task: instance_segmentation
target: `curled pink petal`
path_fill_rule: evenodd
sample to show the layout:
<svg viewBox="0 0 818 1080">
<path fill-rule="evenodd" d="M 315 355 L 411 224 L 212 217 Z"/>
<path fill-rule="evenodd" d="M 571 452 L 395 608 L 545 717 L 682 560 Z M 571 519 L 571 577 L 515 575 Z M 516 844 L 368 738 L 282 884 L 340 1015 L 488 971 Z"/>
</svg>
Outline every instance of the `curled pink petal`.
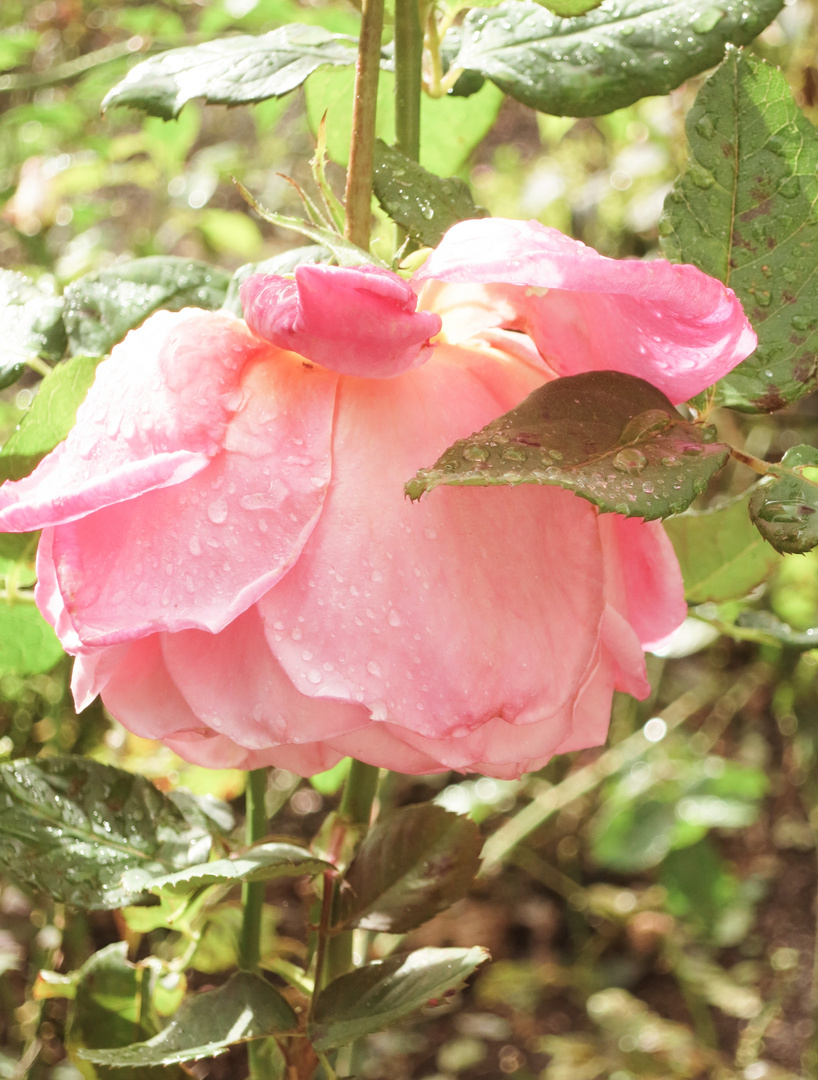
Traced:
<svg viewBox="0 0 818 1080">
<path fill-rule="evenodd" d="M 758 342 L 733 291 L 690 265 L 673 265 L 665 261 L 612 260 L 542 224 L 489 218 L 455 224 L 413 279 L 417 287 L 428 280 L 497 288 L 498 306 L 513 303 L 517 317 L 504 323 L 529 334 L 555 375 L 565 376 L 591 370 L 615 370 L 633 374 L 659 387 L 675 404 L 688 399 L 723 376 L 751 353 Z M 516 298 L 510 299 L 509 286 L 516 287 Z"/>
<path fill-rule="evenodd" d="M 441 328 L 441 319 L 434 313 L 416 311 L 417 298 L 411 286 L 396 274 L 374 266 L 351 268 L 311 264 L 296 267 L 294 280 L 273 275 L 254 275 L 241 286 L 241 299 L 248 324 L 260 337 L 341 374 L 372 378 L 391 378 L 425 362 L 431 354 L 430 340 Z"/>
</svg>

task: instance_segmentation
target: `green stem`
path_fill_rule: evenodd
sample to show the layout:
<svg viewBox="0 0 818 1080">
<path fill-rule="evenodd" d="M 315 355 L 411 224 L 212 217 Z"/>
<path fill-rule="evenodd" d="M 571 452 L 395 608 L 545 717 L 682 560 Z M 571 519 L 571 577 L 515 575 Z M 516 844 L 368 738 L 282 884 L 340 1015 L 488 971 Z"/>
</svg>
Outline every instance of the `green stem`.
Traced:
<svg viewBox="0 0 818 1080">
<path fill-rule="evenodd" d="M 350 154 L 345 196 L 346 220 L 345 235 L 348 240 L 365 250 L 369 248 L 376 111 L 384 8 L 384 0 L 364 0 L 362 7 L 362 20 L 356 71 Z"/>
<path fill-rule="evenodd" d="M 420 101 L 422 78 L 423 32 L 421 25 L 418 0 L 396 0 L 395 17 L 395 120 L 397 149 L 414 160 L 419 160 L 420 144 Z"/>
<path fill-rule="evenodd" d="M 242 887 L 242 902 L 243 916 L 239 944 L 239 965 L 243 970 L 254 971 L 258 966 L 260 955 L 262 915 L 265 889 L 265 882 L 245 882 Z M 246 804 L 246 841 L 249 846 L 265 837 L 267 820 L 265 805 L 267 773 L 266 767 L 248 772 L 245 796 Z"/>
<path fill-rule="evenodd" d="M 353 760 L 346 781 L 339 812 L 346 825 L 359 829 L 363 834 L 369 825 L 379 777 L 379 768 Z M 353 968 L 353 931 L 343 931 L 327 939 L 325 953 L 322 957 L 323 965 L 321 986 L 325 985 Z M 337 883 L 333 883 L 331 904 L 335 904 L 337 896 Z M 325 888 L 329 885 L 325 875 Z"/>
</svg>

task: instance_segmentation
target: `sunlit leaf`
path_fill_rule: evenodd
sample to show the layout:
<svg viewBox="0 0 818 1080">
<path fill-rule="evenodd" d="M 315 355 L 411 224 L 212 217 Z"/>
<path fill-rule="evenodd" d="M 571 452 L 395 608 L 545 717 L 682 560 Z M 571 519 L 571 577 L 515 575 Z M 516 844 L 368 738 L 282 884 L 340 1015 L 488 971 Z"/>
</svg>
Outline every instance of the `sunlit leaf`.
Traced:
<svg viewBox="0 0 818 1080">
<path fill-rule="evenodd" d="M 446 230 L 459 221 L 488 216 L 484 208 L 476 206 L 466 183 L 457 177 L 441 179 L 379 139 L 375 147 L 374 192 L 381 206 L 396 223 L 405 229 L 410 237 L 426 246 L 437 246 Z"/>
<path fill-rule="evenodd" d="M 412 500 L 440 485 L 515 485 L 527 483 L 565 487 L 603 510 L 651 520 L 682 512 L 706 487 L 708 480 L 728 460 L 729 448 L 711 441 L 716 431 L 686 422 L 662 392 L 638 377 L 605 370 L 557 379 L 535 390 L 523 403 L 470 437 L 458 441 L 444 453 L 432 468 L 422 469 L 404 487 Z"/>
<path fill-rule="evenodd" d="M 118 1049 L 84 1049 L 79 1054 L 83 1059 L 106 1065 L 140 1067 L 170 1064 L 217 1056 L 231 1046 L 241 1042 L 296 1030 L 298 1026 L 297 1016 L 283 996 L 264 979 L 248 972 L 239 972 L 217 989 L 201 992 L 186 998 L 167 1027 L 149 1040 Z"/>
<path fill-rule="evenodd" d="M 207 263 L 170 256 L 154 256 L 123 263 L 88 274 L 69 285 L 65 292 L 64 319 L 71 351 L 100 356 L 108 353 L 114 345 L 123 339 L 129 330 L 140 325 L 152 312 L 162 309 L 174 311 L 190 306 L 214 310 L 222 305 L 231 277 L 220 269 Z"/>
<path fill-rule="evenodd" d="M 624 107 L 645 96 L 665 94 L 686 79 L 719 63 L 726 43 L 747 44 L 768 25 L 782 8 L 782 0 L 671 0 L 605 0 L 594 10 L 578 18 L 562 19 L 531 0 L 507 0 L 494 8 L 474 8 L 463 21 L 461 47 L 453 62 L 458 66 L 480 72 L 511 96 L 536 109 L 557 115 L 586 116 L 605 114 Z"/>
<path fill-rule="evenodd" d="M 0 861 L 9 876 L 58 900 L 86 908 L 113 908 L 133 900 L 133 891 L 122 887 L 122 878 L 127 870 L 139 869 L 156 876 L 205 859 L 210 848 L 210 835 L 199 826 L 190 824 L 175 803 L 142 777 L 87 759 L 69 756 L 15 761 L 0 767 Z"/>
<path fill-rule="evenodd" d="M 745 494 L 722 506 L 702 512 L 691 512 L 666 520 L 665 527 L 680 563 L 684 580 L 686 598 L 691 605 L 709 602 L 719 603 L 745 596 L 766 579 L 782 559 L 760 535 L 749 517 L 749 493 Z"/>
<path fill-rule="evenodd" d="M 780 408 L 814 389 L 818 375 L 818 286 L 813 270 L 818 256 L 818 134 L 796 105 L 783 72 L 755 56 L 731 50 L 718 70 L 705 82 L 687 119 L 689 163 L 667 198 L 660 226 L 663 253 L 673 260 L 694 264 L 729 285 L 737 294 L 760 339 L 758 349 L 717 384 L 714 394 L 715 403 L 750 412 L 766 412 Z"/>
<path fill-rule="evenodd" d="M 254 103 L 286 94 L 300 85 L 321 65 L 354 65 L 358 44 L 350 37 L 331 33 L 318 26 L 290 24 L 259 36 L 239 35 L 172 50 L 150 58 L 137 65 L 104 97 L 102 111 L 113 106 L 131 106 L 165 119 L 175 118 L 188 101 L 199 97 L 209 104 L 233 105 Z"/>
<path fill-rule="evenodd" d="M 11 605 L 0 601 L 0 674 L 30 675 L 48 671 L 66 655 L 54 631 L 33 603 L 20 601 Z"/>
<path fill-rule="evenodd" d="M 249 849 L 240 855 L 229 859 L 221 859 L 188 868 L 173 874 L 151 880 L 147 887 L 153 892 L 166 892 L 172 894 L 181 894 L 214 884 L 232 884 L 240 882 L 262 881 L 285 876 L 312 875 L 332 870 L 333 866 L 311 855 L 307 850 L 288 843 L 270 842 Z"/>
<path fill-rule="evenodd" d="M 318 998 L 309 1032 L 313 1044 L 320 1052 L 347 1044 L 364 1035 L 378 1031 L 460 986 L 475 969 L 490 957 L 485 949 L 475 947 L 470 949 L 421 949 L 405 957 L 395 957 L 359 968 L 331 982 Z"/>
<path fill-rule="evenodd" d="M 45 456 L 66 438 L 74 424 L 77 411 L 93 381 L 99 357 L 75 356 L 53 368 L 40 384 L 37 394 L 18 427 L 8 438 L 0 451 L 0 480 L 16 480 L 28 475 Z"/>
<path fill-rule="evenodd" d="M 365 929 L 402 933 L 421 924 L 465 895 L 478 869 L 481 840 L 478 829 L 471 819 L 451 813 L 434 804 L 425 803 L 404 807 L 370 830 L 343 878 L 334 926 L 357 926 Z"/>
</svg>

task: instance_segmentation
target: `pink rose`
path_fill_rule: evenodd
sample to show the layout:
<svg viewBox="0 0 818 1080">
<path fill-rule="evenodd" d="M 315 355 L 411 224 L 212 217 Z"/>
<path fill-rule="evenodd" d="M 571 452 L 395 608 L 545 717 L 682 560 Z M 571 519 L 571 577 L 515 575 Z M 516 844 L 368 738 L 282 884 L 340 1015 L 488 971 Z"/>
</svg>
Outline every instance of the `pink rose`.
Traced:
<svg viewBox="0 0 818 1080">
<path fill-rule="evenodd" d="M 27 479 L 0 488 L 0 528 L 14 532 L 42 528 L 36 600 L 75 660 L 73 692 L 79 710 L 99 693 L 112 713 L 137 734 L 160 739 L 189 760 L 214 767 L 276 765 L 307 775 L 328 768 L 345 755 L 412 774 L 462 768 L 508 778 L 544 764 L 553 754 L 603 742 L 613 689 L 646 695 L 643 648 L 672 632 L 686 614 L 679 568 L 662 526 L 600 514 L 587 502 L 557 488 L 441 488 L 414 506 L 404 497 L 403 483 L 452 444 L 512 407 L 545 380 L 592 369 L 614 369 L 642 376 L 680 402 L 719 378 L 753 350 L 756 340 L 732 291 L 693 268 L 659 262 L 616 262 L 537 224 L 488 219 L 454 226 L 410 284 L 386 270 L 300 266 L 294 280 L 256 276 L 242 287 L 247 321 L 198 310 L 154 314 L 103 362 L 71 434 Z"/>
</svg>

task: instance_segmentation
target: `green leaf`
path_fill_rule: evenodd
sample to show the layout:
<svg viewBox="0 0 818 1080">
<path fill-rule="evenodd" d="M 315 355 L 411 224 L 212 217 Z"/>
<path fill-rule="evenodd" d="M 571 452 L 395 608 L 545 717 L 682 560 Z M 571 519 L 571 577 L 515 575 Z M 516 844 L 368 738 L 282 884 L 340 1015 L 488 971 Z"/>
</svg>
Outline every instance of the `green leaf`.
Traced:
<svg viewBox="0 0 818 1080">
<path fill-rule="evenodd" d="M 347 1044 L 365 1035 L 379 1031 L 460 986 L 477 967 L 489 959 L 489 953 L 483 948 L 475 947 L 470 949 L 447 949 L 425 948 L 414 952 L 405 957 L 393 957 L 385 961 L 364 966 L 335 980 L 327 986 L 317 999 L 314 1015 L 308 1031 L 314 1047 L 320 1052 Z"/>
<path fill-rule="evenodd" d="M 153 312 L 160 309 L 175 311 L 190 306 L 213 310 L 221 307 L 231 278 L 222 270 L 204 262 L 170 256 L 153 256 L 119 264 L 108 269 L 93 272 L 75 281 L 66 289 L 64 319 L 72 352 L 83 352 L 93 355 L 105 355 L 132 329 L 138 326 Z"/>
<path fill-rule="evenodd" d="M 14 761 L 0 767 L 0 860 L 11 877 L 60 901 L 91 909 L 114 908 L 134 900 L 133 891 L 122 886 L 122 878 L 127 870 L 141 869 L 153 877 L 204 860 L 210 848 L 210 834 L 189 822 L 173 802 L 144 778 L 85 758 L 68 756 Z"/>
<path fill-rule="evenodd" d="M 209 104 L 229 105 L 249 104 L 284 95 L 301 85 L 321 65 L 355 65 L 358 44 L 349 36 L 330 33 L 318 26 L 290 24 L 259 36 L 239 35 L 172 50 L 150 58 L 135 66 L 124 79 L 110 90 L 101 103 L 103 112 L 111 106 L 131 106 L 167 120 L 176 117 L 188 101 L 199 97 Z"/>
<path fill-rule="evenodd" d="M 18 427 L 10 436 L 0 451 L 0 481 L 16 480 L 29 475 L 42 459 L 67 437 L 75 422 L 77 409 L 84 399 L 94 379 L 99 357 L 75 356 L 53 368 L 40 383 L 37 394 Z"/>
<path fill-rule="evenodd" d="M 61 358 L 66 348 L 66 334 L 62 316 L 63 299 L 40 288 L 35 282 L 21 274 L 6 270 L 0 270 L 0 340 L 3 344 L 0 360 L 0 389 L 12 384 L 21 374 L 27 359 L 37 357 L 53 361 Z"/>
<path fill-rule="evenodd" d="M 311 855 L 309 851 L 288 843 L 271 842 L 254 847 L 231 859 L 221 859 L 187 868 L 170 875 L 152 879 L 146 887 L 152 892 L 161 892 L 179 895 L 213 884 L 233 884 L 239 882 L 264 881 L 279 877 L 313 875 L 333 870 L 333 865 Z"/>
<path fill-rule="evenodd" d="M 601 0 L 538 0 L 540 4 L 561 18 L 571 18 L 583 15 L 596 8 L 600 5 Z"/>
<path fill-rule="evenodd" d="M 694 605 L 709 602 L 719 603 L 743 597 L 766 580 L 782 559 L 760 536 L 749 517 L 749 493 L 745 493 L 720 507 L 702 512 L 691 512 L 668 519 L 664 525 L 681 565 L 687 602 Z"/>
<path fill-rule="evenodd" d="M 682 512 L 706 487 L 708 480 L 726 462 L 730 449 L 711 440 L 716 431 L 686 422 L 661 391 L 637 377 L 617 372 L 599 371 L 557 379 L 535 390 L 520 405 L 470 437 L 457 442 L 429 469 L 422 469 L 404 487 L 413 501 L 440 484 L 469 485 L 514 485 L 526 483 L 561 486 L 590 501 L 603 511 L 651 520 Z"/>
<path fill-rule="evenodd" d="M 782 71 L 752 55 L 731 50 L 719 69 L 704 83 L 686 120 L 690 161 L 667 198 L 659 226 L 663 253 L 672 260 L 692 263 L 733 288 L 760 338 L 757 350 L 717 384 L 710 396 L 715 403 L 748 412 L 768 412 L 793 402 L 814 388 L 818 374 L 818 283 L 813 272 L 818 254 L 818 134 L 796 106 Z"/>
<path fill-rule="evenodd" d="M 19 675 L 31 675 L 49 671 L 64 657 L 65 653 L 51 626 L 43 617 L 33 602 L 20 601 L 12 604 L 0 602 L 0 675 L 12 673 Z"/>
<path fill-rule="evenodd" d="M 818 546 L 818 450 L 808 446 L 796 446 L 786 452 L 779 465 L 771 468 L 772 479 L 760 481 L 754 488 L 749 503 L 750 516 L 761 534 L 779 553 L 802 554 Z"/>
<path fill-rule="evenodd" d="M 459 221 L 487 216 L 488 212 L 483 208 L 475 205 L 467 184 L 459 178 L 442 179 L 431 173 L 396 149 L 377 139 L 375 147 L 375 163 L 373 181 L 374 192 L 383 210 L 414 239 L 424 246 L 437 246 L 446 230 Z"/>
<path fill-rule="evenodd" d="M 536 109 L 557 115 L 586 116 L 605 114 L 624 107 L 645 96 L 665 94 L 690 77 L 719 63 L 726 43 L 747 44 L 769 24 L 783 6 L 782 0 L 657 0 L 630 0 L 625 6 L 617 0 L 606 0 L 587 16 L 563 20 L 530 0 L 507 0 L 496 7 L 472 9 L 463 22 L 461 48 L 453 63 L 483 74 L 509 95 Z"/>
<path fill-rule="evenodd" d="M 406 807 L 394 813 L 368 833 L 342 880 L 339 903 L 334 922 L 335 928 L 350 926 L 402 934 L 428 920 L 466 894 L 478 869 L 481 840 L 478 828 L 471 819 L 451 813 L 430 802 Z"/>
<path fill-rule="evenodd" d="M 149 964 L 134 965 L 127 961 L 127 946 L 125 942 L 116 942 L 93 954 L 75 975 L 74 1002 L 70 1011 L 67 1045 L 73 1056 L 83 1048 L 112 1048 L 119 1047 L 153 1036 L 158 1029 L 152 1001 L 157 981 L 155 968 Z M 114 1073 L 105 1068 L 93 1071 L 98 1080 L 151 1080 L 160 1078 L 176 1080 L 184 1075 L 178 1068 L 170 1071 L 129 1069 Z"/>
<path fill-rule="evenodd" d="M 114 1066 L 144 1066 L 165 1065 L 216 1056 L 237 1043 L 298 1030 L 298 1018 L 284 997 L 264 979 L 248 972 L 238 972 L 219 988 L 192 995 L 185 999 L 168 1026 L 151 1039 L 119 1049 L 87 1049 L 80 1051 L 79 1057 L 96 1063 Z"/>
<path fill-rule="evenodd" d="M 504 97 L 496 87 L 487 82 L 479 91 L 466 96 L 445 96 L 437 99 L 423 93 L 421 103 L 421 164 L 431 172 L 441 176 L 451 176 L 460 170 L 473 150 L 493 126 Z M 308 81 L 306 87 L 307 113 L 311 129 L 316 134 L 322 116 L 327 112 L 327 151 L 331 159 L 343 167 L 347 167 L 351 136 L 351 122 L 354 91 L 354 72 L 349 69 L 327 69 L 316 72 Z M 392 72 L 382 69 L 378 89 L 376 134 L 389 144 L 395 143 L 394 105 L 395 78 Z"/>
</svg>

